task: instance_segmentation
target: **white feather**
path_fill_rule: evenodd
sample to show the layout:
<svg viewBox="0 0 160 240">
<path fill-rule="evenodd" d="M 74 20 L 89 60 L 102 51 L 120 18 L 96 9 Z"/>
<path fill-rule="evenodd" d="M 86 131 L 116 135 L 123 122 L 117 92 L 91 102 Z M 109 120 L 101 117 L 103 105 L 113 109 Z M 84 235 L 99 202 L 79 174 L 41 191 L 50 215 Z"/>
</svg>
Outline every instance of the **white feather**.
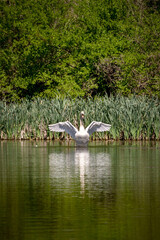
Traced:
<svg viewBox="0 0 160 240">
<path fill-rule="evenodd" d="M 106 124 L 101 122 L 92 121 L 94 122 L 91 122 L 89 126 L 86 128 L 86 132 L 90 135 L 94 132 L 98 132 L 109 131 L 111 127 L 111 125 L 110 124 Z"/>
<path fill-rule="evenodd" d="M 64 131 L 71 135 L 72 138 L 75 139 L 75 134 L 79 131 L 68 121 L 64 122 L 61 122 L 54 124 L 49 125 L 49 127 L 50 131 L 59 132 L 64 132 Z"/>
<path fill-rule="evenodd" d="M 84 113 L 82 110 L 80 117 L 80 130 L 78 131 L 69 121 L 63 122 L 61 122 L 54 124 L 49 125 L 49 127 L 50 131 L 59 132 L 64 132 L 64 131 L 71 135 L 72 138 L 76 141 L 76 145 L 79 146 L 87 146 L 87 145 L 89 141 L 89 135 L 90 135 L 94 132 L 98 132 L 109 131 L 111 127 L 111 125 L 100 122 L 93 121 L 85 130 L 83 122 L 84 118 Z"/>
</svg>

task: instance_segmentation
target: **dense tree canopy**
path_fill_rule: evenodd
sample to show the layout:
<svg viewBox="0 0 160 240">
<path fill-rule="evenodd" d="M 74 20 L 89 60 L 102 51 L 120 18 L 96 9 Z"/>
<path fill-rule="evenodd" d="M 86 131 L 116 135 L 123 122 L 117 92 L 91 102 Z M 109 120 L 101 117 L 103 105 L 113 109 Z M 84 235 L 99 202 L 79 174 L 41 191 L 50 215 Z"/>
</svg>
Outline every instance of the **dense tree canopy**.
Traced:
<svg viewBox="0 0 160 240">
<path fill-rule="evenodd" d="M 47 97 L 51 98 L 57 96 L 63 96 L 80 97 L 119 93 L 127 96 L 134 93 L 139 95 L 160 96 L 160 0 L 0 0 L 0 7 L 1 11 L 0 20 L 0 43 L 1 47 L 0 54 L 0 99 L 10 101 L 16 101 L 22 98 Z"/>
</svg>

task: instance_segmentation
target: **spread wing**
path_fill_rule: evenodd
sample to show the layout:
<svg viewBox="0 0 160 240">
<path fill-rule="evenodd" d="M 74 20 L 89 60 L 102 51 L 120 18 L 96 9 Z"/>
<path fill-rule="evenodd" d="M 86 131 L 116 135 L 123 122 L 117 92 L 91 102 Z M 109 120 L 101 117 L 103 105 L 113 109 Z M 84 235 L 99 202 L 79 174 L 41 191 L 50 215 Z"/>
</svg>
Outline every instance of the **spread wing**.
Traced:
<svg viewBox="0 0 160 240">
<path fill-rule="evenodd" d="M 54 124 L 49 125 L 49 129 L 50 131 L 59 132 L 64 132 L 64 131 L 71 135 L 72 138 L 75 139 L 75 134 L 76 134 L 78 130 L 68 121 L 64 122 L 61 122 Z"/>
<path fill-rule="evenodd" d="M 86 130 L 90 136 L 93 132 L 98 132 L 109 131 L 111 127 L 111 125 L 110 124 L 106 124 L 101 122 L 92 121 L 94 122 L 89 123 L 91 124 L 86 128 Z"/>
</svg>

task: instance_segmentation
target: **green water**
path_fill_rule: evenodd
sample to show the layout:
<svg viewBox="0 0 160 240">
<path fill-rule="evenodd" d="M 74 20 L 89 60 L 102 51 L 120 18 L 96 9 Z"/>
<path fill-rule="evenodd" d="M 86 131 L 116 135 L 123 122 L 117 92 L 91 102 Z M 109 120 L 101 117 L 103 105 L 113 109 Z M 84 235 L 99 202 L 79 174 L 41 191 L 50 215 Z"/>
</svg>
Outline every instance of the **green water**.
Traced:
<svg viewBox="0 0 160 240">
<path fill-rule="evenodd" d="M 160 142 L 153 142 L 115 143 L 96 142 L 90 143 L 88 149 L 75 149 L 74 143 L 44 142 L 35 142 L 23 141 L 25 142 L 2 141 L 0 144 L 0 240 L 7 240 L 13 239 L 23 240 L 27 239 L 42 240 L 92 240 L 96 239 L 103 240 L 138 240 L 160 240 Z"/>
</svg>

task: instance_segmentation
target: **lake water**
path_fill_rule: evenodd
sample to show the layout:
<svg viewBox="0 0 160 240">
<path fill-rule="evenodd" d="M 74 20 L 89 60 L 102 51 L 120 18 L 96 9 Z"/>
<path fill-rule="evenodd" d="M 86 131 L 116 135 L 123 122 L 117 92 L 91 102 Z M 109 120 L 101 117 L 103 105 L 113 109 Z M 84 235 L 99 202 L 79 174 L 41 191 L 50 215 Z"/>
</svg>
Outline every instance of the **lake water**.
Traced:
<svg viewBox="0 0 160 240">
<path fill-rule="evenodd" d="M 0 141 L 0 239 L 3 240 L 68 240 L 136 240 L 160 240 L 160 142 L 124 142 L 90 142 L 88 149 L 75 149 L 74 142 L 66 143 L 55 142 L 5 141 Z"/>
</svg>

